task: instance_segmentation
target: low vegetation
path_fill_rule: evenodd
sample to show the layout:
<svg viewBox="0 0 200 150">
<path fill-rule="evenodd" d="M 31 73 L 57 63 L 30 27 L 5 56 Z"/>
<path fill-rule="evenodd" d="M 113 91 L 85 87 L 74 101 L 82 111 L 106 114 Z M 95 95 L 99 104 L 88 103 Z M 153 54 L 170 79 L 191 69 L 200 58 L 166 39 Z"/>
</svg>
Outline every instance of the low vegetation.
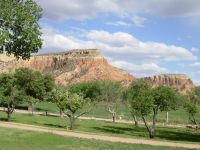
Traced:
<svg viewBox="0 0 200 150">
<path fill-rule="evenodd" d="M 173 148 L 156 146 L 142 145 L 123 144 L 119 143 L 113 143 L 100 141 L 92 140 L 86 140 L 69 137 L 64 137 L 51 134 L 26 131 L 11 129 L 5 129 L 0 128 L 0 146 L 1 144 L 0 150 L 9 150 L 13 149 L 18 150 L 36 150 L 34 149 L 41 150 L 76 150 L 74 149 L 83 150 L 120 150 L 122 149 L 131 150 L 135 149 L 140 150 L 161 150 L 159 149 L 166 150 L 185 150 L 187 149 L 179 148 Z"/>
</svg>

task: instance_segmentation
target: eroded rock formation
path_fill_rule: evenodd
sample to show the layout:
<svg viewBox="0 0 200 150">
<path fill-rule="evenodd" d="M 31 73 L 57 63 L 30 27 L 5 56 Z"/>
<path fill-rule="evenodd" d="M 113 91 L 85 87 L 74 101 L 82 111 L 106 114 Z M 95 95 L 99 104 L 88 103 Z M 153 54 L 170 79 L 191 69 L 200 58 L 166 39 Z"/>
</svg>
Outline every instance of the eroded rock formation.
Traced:
<svg viewBox="0 0 200 150">
<path fill-rule="evenodd" d="M 161 74 L 163 75 L 158 75 L 150 77 L 145 77 L 144 79 L 148 81 L 149 81 L 150 84 L 154 87 L 160 85 L 166 85 L 171 87 L 175 89 L 181 93 L 182 94 L 187 94 L 187 92 L 191 91 L 192 88 L 194 88 L 194 85 L 192 81 L 187 75 L 183 74 Z"/>
<path fill-rule="evenodd" d="M 66 86 L 70 84 L 79 82 L 83 81 L 98 80 L 104 80 L 121 81 L 123 85 L 128 86 L 134 79 L 134 77 L 126 72 L 119 69 L 110 65 L 104 57 L 103 57 L 98 49 L 88 49 L 84 50 L 73 50 L 66 52 L 62 53 L 48 54 L 32 56 L 29 60 L 17 60 L 12 57 L 8 58 L 7 56 L 3 55 L 0 56 L 0 72 L 6 72 L 13 71 L 18 68 L 23 67 L 28 67 L 42 72 L 43 73 L 49 73 L 53 75 L 57 84 L 61 84 Z"/>
</svg>

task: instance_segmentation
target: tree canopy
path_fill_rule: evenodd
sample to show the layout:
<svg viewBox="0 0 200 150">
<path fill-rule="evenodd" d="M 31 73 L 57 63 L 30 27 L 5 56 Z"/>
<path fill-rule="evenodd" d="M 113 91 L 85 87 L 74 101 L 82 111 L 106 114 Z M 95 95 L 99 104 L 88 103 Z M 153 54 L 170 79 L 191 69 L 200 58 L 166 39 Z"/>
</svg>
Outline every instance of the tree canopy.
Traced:
<svg viewBox="0 0 200 150">
<path fill-rule="evenodd" d="M 12 73 L 4 73 L 0 75 L 0 105 L 8 109 L 6 111 L 7 115 L 8 122 L 10 119 L 10 117 L 14 110 L 16 105 L 23 101 L 23 91 L 19 91 L 16 87 L 15 83 L 15 79 Z"/>
<path fill-rule="evenodd" d="M 88 98 L 84 98 L 84 96 L 79 93 L 70 93 L 68 89 L 61 86 L 55 88 L 52 92 L 50 100 L 57 104 L 58 108 L 63 111 L 65 115 L 69 118 L 70 124 L 69 128 L 71 131 L 74 127 L 74 123 L 77 118 L 91 111 L 91 107 L 86 110 L 81 111 L 81 110 L 84 106 L 89 105 L 91 104 L 91 100 Z"/>
<path fill-rule="evenodd" d="M 14 75 L 16 79 L 16 84 L 18 88 L 19 89 L 24 91 L 26 96 L 28 97 L 29 109 L 31 111 L 33 110 L 32 105 L 35 103 L 39 100 L 43 100 L 44 98 L 47 94 L 49 92 L 53 89 L 54 85 L 54 80 L 52 76 L 48 75 L 44 75 L 42 74 L 38 71 L 34 71 L 28 68 L 18 68 L 20 69 L 16 69 Z"/>
<path fill-rule="evenodd" d="M 10 54 L 14 54 L 15 57 L 20 58 L 26 59 L 30 57 L 31 53 L 36 52 L 41 48 L 42 44 L 40 27 L 38 23 L 39 20 L 42 16 L 42 11 L 41 7 L 37 5 L 37 3 L 33 0 L 1 0 L 0 3 L 0 53 L 4 52 L 10 55 Z"/>
<path fill-rule="evenodd" d="M 171 88 L 166 86 L 159 86 L 152 89 L 146 81 L 142 80 L 136 80 L 138 81 L 134 81 L 130 87 L 127 92 L 127 98 L 129 102 L 130 108 L 131 113 L 135 114 L 141 117 L 149 133 L 150 138 L 153 138 L 155 135 L 156 123 L 157 119 L 156 118 L 159 111 L 164 111 L 175 110 L 177 107 L 178 102 L 179 98 L 178 94 Z M 152 113 L 152 126 L 149 125 L 146 119 L 146 116 L 150 116 Z"/>
</svg>

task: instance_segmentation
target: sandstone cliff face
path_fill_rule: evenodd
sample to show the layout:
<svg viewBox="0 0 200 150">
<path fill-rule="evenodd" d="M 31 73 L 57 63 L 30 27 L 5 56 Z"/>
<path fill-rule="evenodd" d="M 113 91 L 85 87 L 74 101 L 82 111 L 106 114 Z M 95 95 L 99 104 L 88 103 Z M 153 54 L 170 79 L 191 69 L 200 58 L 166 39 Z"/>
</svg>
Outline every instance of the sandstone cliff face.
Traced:
<svg viewBox="0 0 200 150">
<path fill-rule="evenodd" d="M 175 89 L 180 92 L 180 93 L 184 95 L 188 93 L 187 92 L 191 91 L 194 87 L 194 85 L 192 81 L 187 75 L 183 74 L 161 74 L 163 75 L 159 75 L 151 77 L 145 77 L 144 79 L 148 81 L 149 81 L 150 84 L 154 87 L 155 87 L 159 85 L 164 85 L 169 86 Z"/>
<path fill-rule="evenodd" d="M 41 71 L 43 73 L 48 73 L 52 74 L 55 78 L 55 82 L 62 85 L 66 86 L 70 84 L 84 81 L 97 80 L 104 80 L 121 81 L 124 86 L 128 86 L 134 79 L 134 77 L 127 73 L 121 70 L 110 65 L 107 61 L 101 54 L 99 50 L 95 49 L 89 49 L 85 50 L 73 50 L 68 52 L 55 54 L 49 54 L 33 56 L 28 60 L 17 60 L 12 57 L 8 58 L 7 56 L 3 55 L 0 56 L 0 72 L 11 72 L 18 68 L 22 67 L 26 67 L 31 68 L 35 70 Z"/>
</svg>

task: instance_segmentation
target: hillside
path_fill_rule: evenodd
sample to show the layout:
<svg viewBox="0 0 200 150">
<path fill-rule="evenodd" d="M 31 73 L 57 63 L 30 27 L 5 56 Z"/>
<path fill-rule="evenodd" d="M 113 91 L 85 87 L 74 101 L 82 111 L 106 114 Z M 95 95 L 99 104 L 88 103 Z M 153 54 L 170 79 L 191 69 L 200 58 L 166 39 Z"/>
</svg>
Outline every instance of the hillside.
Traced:
<svg viewBox="0 0 200 150">
<path fill-rule="evenodd" d="M 9 57 L 4 54 L 0 54 L 0 72 L 11 72 L 18 68 L 23 67 L 28 67 L 42 72 L 43 73 L 47 73 L 52 74 L 55 78 L 55 82 L 62 85 L 67 86 L 67 85 L 84 81 L 97 80 L 104 80 L 121 81 L 124 86 L 127 86 L 136 78 L 124 71 L 115 67 L 111 66 L 103 56 L 98 49 L 82 49 L 78 50 L 73 50 L 61 53 L 57 53 L 38 55 L 33 56 L 28 60 L 16 60 L 13 56 Z M 182 94 L 185 94 L 192 89 L 194 85 L 191 79 L 187 75 L 181 74 L 161 74 L 163 75 L 158 75 L 149 77 L 142 78 L 150 82 L 153 87 L 160 85 L 165 85 L 170 86 L 177 90 Z"/>
<path fill-rule="evenodd" d="M 180 92 L 180 93 L 184 95 L 188 92 L 192 90 L 191 89 L 195 86 L 192 81 L 187 75 L 183 74 L 160 74 L 162 75 L 158 75 L 150 77 L 145 77 L 144 79 L 150 82 L 150 84 L 154 87 L 160 85 L 164 85 L 169 86 L 175 89 Z"/>
<path fill-rule="evenodd" d="M 79 82 L 83 81 L 98 80 L 104 80 L 121 81 L 124 86 L 129 85 L 134 78 L 134 77 L 126 72 L 119 69 L 110 65 L 104 57 L 103 57 L 98 49 L 88 49 L 84 50 L 72 50 L 67 52 L 51 54 L 39 55 L 33 56 L 28 60 L 17 60 L 12 58 L 14 57 L 9 57 L 2 54 L 0 57 L 0 72 L 11 72 L 18 68 L 23 67 L 28 67 L 42 72 L 43 73 L 47 73 L 52 74 L 55 78 L 55 82 L 62 85 L 66 86 L 70 84 Z"/>
</svg>

